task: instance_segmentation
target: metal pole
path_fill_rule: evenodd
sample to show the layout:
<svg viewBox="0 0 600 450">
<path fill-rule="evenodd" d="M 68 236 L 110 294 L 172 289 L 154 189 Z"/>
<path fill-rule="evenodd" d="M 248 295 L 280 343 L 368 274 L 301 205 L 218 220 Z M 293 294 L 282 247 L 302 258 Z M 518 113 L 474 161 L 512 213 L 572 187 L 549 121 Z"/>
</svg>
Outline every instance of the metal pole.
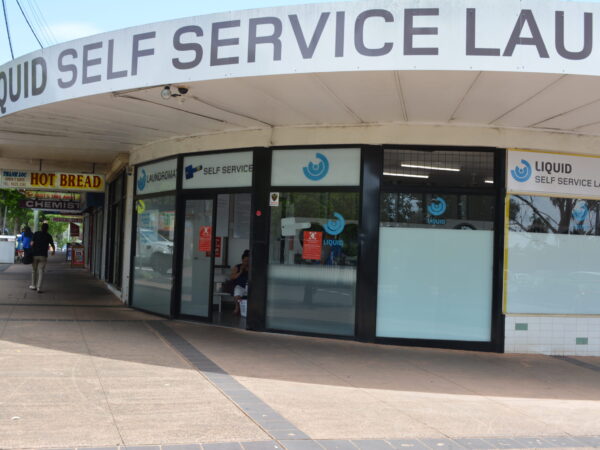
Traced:
<svg viewBox="0 0 600 450">
<path fill-rule="evenodd" d="M 38 230 L 39 215 L 39 211 L 38 209 L 34 209 L 34 227 L 33 232 L 39 231 Z"/>
</svg>

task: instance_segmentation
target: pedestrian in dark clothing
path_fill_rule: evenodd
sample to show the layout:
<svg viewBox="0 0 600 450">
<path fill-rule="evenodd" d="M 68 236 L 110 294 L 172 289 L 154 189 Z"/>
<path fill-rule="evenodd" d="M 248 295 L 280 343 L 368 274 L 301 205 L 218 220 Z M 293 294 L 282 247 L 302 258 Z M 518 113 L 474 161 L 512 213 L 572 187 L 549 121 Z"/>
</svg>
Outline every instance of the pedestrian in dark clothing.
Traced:
<svg viewBox="0 0 600 450">
<path fill-rule="evenodd" d="M 55 252 L 55 247 L 52 236 L 48 232 L 48 223 L 43 223 L 40 231 L 34 233 L 31 241 L 31 245 L 33 257 L 32 270 L 32 281 L 29 288 L 33 290 L 37 290 L 38 293 L 42 293 L 43 274 L 47 263 L 48 251 L 49 246 L 52 247 L 52 256 Z"/>
</svg>

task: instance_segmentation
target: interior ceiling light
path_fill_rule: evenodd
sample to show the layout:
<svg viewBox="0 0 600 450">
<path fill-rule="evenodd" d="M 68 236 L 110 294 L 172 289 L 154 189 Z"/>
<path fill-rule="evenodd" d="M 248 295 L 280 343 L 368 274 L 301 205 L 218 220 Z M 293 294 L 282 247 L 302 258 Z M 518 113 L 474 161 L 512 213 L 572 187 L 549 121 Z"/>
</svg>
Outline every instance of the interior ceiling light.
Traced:
<svg viewBox="0 0 600 450">
<path fill-rule="evenodd" d="M 489 184 L 494 184 L 494 181 L 489 179 L 487 179 L 483 181 L 486 183 Z"/>
<path fill-rule="evenodd" d="M 454 168 L 443 167 L 427 166 L 423 165 L 407 164 L 401 164 L 402 167 L 409 168 L 418 168 L 423 169 L 438 170 L 443 171 L 460 172 L 460 169 Z"/>
<path fill-rule="evenodd" d="M 421 178 L 428 179 L 429 175 L 408 174 L 402 173 L 396 173 L 384 172 L 383 174 L 387 176 L 405 177 L 414 178 Z"/>
</svg>

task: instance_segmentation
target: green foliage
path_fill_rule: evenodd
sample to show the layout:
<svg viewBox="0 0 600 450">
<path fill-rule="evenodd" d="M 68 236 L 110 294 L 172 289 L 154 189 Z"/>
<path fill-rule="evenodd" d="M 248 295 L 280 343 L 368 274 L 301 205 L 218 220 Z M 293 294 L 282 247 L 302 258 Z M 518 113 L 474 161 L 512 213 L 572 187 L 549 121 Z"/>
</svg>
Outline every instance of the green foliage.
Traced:
<svg viewBox="0 0 600 450">
<path fill-rule="evenodd" d="M 0 228 L 2 227 L 4 210 L 7 209 L 6 226 L 11 234 L 18 234 L 24 225 L 29 225 L 33 231 L 35 228 L 33 210 L 26 208 L 20 208 L 19 202 L 26 199 L 25 195 L 18 190 L 10 189 L 0 189 Z M 69 225 L 68 223 L 51 221 L 53 217 L 61 217 L 59 215 L 40 212 L 39 217 L 38 230 L 43 222 L 47 222 L 49 226 L 49 232 L 59 247 L 67 242 L 65 234 Z"/>
<path fill-rule="evenodd" d="M 12 233 L 18 233 L 23 225 L 30 225 L 33 229 L 33 211 L 29 209 L 19 207 L 20 200 L 24 200 L 26 197 L 20 191 L 9 189 L 0 189 L 0 216 L 3 216 L 6 207 L 7 211 L 6 226 L 10 231 Z M 2 226 L 2 222 L 0 222 L 0 227 Z"/>
<path fill-rule="evenodd" d="M 52 215 L 48 214 L 40 213 L 40 222 L 47 222 L 49 226 L 49 230 L 48 231 L 53 238 L 58 248 L 67 242 L 65 235 L 69 224 L 64 222 L 53 222 L 52 219 L 54 217 L 60 217 L 60 215 Z"/>
</svg>

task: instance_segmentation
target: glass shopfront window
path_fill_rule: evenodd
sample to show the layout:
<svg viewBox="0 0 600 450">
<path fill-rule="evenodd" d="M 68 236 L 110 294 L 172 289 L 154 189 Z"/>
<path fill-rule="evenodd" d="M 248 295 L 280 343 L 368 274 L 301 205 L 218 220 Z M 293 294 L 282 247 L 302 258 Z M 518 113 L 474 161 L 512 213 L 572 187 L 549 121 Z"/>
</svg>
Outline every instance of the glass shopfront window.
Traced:
<svg viewBox="0 0 600 450">
<path fill-rule="evenodd" d="M 385 150 L 384 185 L 381 201 L 377 319 L 376 335 L 380 337 L 472 341 L 486 342 L 491 340 L 491 333 L 495 204 L 496 197 L 493 188 L 493 155 L 488 153 L 468 152 L 422 152 L 406 150 Z M 488 194 L 475 193 L 467 189 L 477 185 L 488 186 Z"/>
<path fill-rule="evenodd" d="M 149 311 L 169 316 L 170 312 L 172 281 L 173 246 L 175 226 L 175 195 L 136 200 L 135 205 L 137 213 L 133 278 L 132 306 Z"/>
<path fill-rule="evenodd" d="M 271 329 L 349 336 L 354 335 L 356 270 L 358 255 L 358 238 L 359 196 L 358 192 L 281 192 L 279 196 L 279 205 L 271 208 L 271 219 L 268 276 L 267 311 L 267 327 Z"/>
<path fill-rule="evenodd" d="M 600 314 L 600 265 L 598 261 L 600 253 L 600 201 L 594 200 L 524 195 L 510 195 L 509 200 L 509 231 L 507 237 L 508 254 L 505 263 L 506 313 L 547 314 Z"/>
</svg>

